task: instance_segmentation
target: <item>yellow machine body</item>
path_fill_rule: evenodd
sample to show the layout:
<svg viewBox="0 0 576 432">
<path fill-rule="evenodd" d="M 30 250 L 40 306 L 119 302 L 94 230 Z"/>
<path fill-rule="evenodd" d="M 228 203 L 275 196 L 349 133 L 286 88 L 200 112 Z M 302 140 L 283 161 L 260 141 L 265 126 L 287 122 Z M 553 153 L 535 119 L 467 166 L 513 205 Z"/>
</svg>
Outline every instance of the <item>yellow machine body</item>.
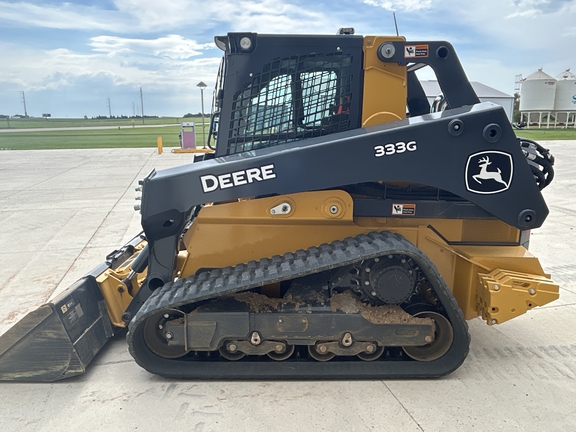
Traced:
<svg viewBox="0 0 576 432">
<path fill-rule="evenodd" d="M 407 216 L 402 218 L 353 218 L 353 199 L 347 192 L 335 190 L 303 193 L 205 206 L 182 238 L 183 247 L 178 257 L 174 277 L 187 277 L 203 269 L 221 268 L 308 248 L 336 240 L 376 231 L 388 231 L 400 234 L 425 253 L 436 266 L 454 295 L 467 320 L 480 316 L 490 324 L 501 323 L 524 313 L 535 306 L 541 306 L 558 298 L 558 287 L 543 270 L 537 258 L 522 246 L 464 246 L 456 243 L 489 242 L 515 243 L 519 241 L 520 231 L 498 220 L 424 219 Z M 122 326 L 121 315 L 132 297 L 122 287 L 121 280 L 127 275 L 129 264 L 118 269 L 106 271 L 98 280 L 107 301 L 108 309 L 114 325 Z M 288 204 L 291 210 L 286 214 L 272 214 L 272 210 L 283 204 Z M 138 275 L 141 281 L 145 275 Z"/>
</svg>

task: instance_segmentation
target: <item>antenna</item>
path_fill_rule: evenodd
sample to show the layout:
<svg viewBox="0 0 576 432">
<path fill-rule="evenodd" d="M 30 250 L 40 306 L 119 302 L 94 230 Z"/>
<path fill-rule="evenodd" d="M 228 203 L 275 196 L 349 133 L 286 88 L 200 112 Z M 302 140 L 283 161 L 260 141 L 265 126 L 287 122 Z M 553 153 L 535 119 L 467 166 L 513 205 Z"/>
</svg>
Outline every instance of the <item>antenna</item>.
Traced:
<svg viewBox="0 0 576 432">
<path fill-rule="evenodd" d="M 399 34 L 397 22 L 395 12 L 393 12 L 393 15 L 395 27 L 397 36 L 399 36 Z"/>
</svg>

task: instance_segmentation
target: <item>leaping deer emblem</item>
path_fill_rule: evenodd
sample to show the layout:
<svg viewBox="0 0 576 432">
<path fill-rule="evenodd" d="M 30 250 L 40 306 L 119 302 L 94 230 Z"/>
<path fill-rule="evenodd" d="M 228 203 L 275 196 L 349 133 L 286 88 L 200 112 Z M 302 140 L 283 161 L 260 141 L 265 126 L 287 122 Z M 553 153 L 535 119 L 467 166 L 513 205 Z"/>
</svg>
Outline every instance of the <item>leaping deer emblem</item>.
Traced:
<svg viewBox="0 0 576 432">
<path fill-rule="evenodd" d="M 485 156 L 487 157 L 480 158 L 478 164 L 481 170 L 479 174 L 473 175 L 474 180 L 480 184 L 482 184 L 481 180 L 487 180 L 491 179 L 508 187 L 508 185 L 502 178 L 500 169 L 496 168 L 497 171 L 488 171 L 487 167 L 493 163 L 489 161 L 489 156 Z"/>
</svg>

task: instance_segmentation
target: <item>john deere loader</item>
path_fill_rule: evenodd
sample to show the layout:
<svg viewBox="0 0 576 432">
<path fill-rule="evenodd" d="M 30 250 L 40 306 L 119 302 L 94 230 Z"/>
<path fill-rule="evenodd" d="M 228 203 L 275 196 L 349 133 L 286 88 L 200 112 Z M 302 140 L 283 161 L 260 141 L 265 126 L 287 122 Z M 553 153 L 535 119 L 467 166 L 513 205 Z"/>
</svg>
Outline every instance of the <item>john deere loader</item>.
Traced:
<svg viewBox="0 0 576 432">
<path fill-rule="evenodd" d="M 516 137 L 501 106 L 479 102 L 450 43 L 434 41 L 409 41 L 397 36 L 359 36 L 348 29 L 332 36 L 231 33 L 214 40 L 224 53 L 215 89 L 209 142 L 215 152 L 178 168 L 154 171 L 141 181 L 141 233 L 54 300 L 31 313 L 0 338 L 0 380 L 51 381 L 81 374 L 110 337 L 126 328 L 128 348 L 137 363 L 151 373 L 180 379 L 363 379 L 440 377 L 457 369 L 467 357 L 470 339 L 466 321 L 479 316 L 490 325 L 503 323 L 558 298 L 558 287 L 527 248 L 530 230 L 540 227 L 549 213 L 540 191 L 553 180 L 553 156 L 537 143 Z M 442 109 L 432 111 L 415 72 L 422 67 L 432 67 L 443 93 Z"/>
</svg>

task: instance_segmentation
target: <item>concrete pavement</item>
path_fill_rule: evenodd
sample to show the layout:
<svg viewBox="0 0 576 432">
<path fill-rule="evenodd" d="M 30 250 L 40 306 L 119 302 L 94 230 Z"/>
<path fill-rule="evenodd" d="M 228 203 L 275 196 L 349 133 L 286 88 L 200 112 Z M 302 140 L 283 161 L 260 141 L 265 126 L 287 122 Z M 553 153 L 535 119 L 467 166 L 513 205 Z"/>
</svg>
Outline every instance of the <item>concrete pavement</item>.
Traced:
<svg viewBox="0 0 576 432">
<path fill-rule="evenodd" d="M 194 431 L 340 431 L 511 431 L 576 431 L 576 265 L 576 204 L 575 141 L 545 142 L 556 157 L 556 180 L 544 191 L 551 213 L 543 228 L 532 232 L 531 249 L 561 286 L 561 299 L 502 325 L 490 327 L 477 318 L 469 322 L 472 338 L 471 353 L 461 368 L 443 379 L 418 381 L 258 382 L 197 382 L 166 379 L 148 374 L 131 359 L 123 336 L 115 337 L 95 360 L 85 375 L 52 384 L 0 383 L 0 431 L 104 430 L 127 431 L 189 430 Z M 193 155 L 166 153 L 158 156 L 153 149 L 0 151 L 0 330 L 0 335 L 27 313 L 64 289 L 103 260 L 104 256 L 139 232 L 139 215 L 133 209 L 136 182 L 151 170 L 189 163 Z"/>
</svg>

